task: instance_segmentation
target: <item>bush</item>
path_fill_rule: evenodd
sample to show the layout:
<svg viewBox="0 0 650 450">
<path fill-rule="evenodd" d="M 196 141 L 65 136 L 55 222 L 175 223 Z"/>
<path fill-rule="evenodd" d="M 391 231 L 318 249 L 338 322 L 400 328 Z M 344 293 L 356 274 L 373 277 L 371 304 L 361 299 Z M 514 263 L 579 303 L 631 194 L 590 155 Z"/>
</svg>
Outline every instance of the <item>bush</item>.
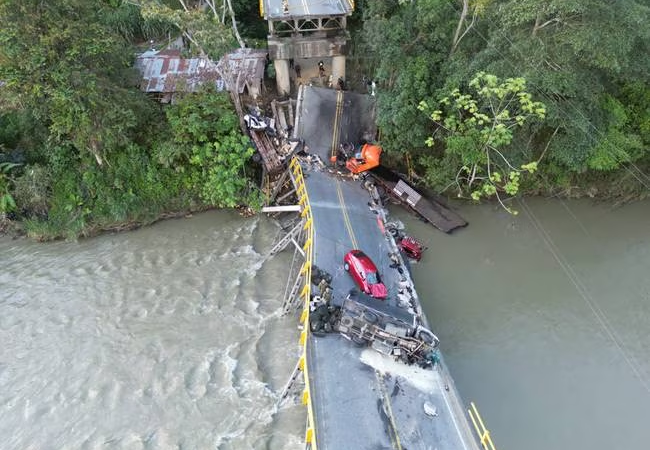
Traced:
<svg viewBox="0 0 650 450">
<path fill-rule="evenodd" d="M 23 171 L 22 175 L 16 178 L 14 184 L 14 196 L 18 209 L 24 217 L 45 219 L 47 216 L 52 186 L 52 176 L 46 167 L 36 164 L 26 166 Z"/>
</svg>

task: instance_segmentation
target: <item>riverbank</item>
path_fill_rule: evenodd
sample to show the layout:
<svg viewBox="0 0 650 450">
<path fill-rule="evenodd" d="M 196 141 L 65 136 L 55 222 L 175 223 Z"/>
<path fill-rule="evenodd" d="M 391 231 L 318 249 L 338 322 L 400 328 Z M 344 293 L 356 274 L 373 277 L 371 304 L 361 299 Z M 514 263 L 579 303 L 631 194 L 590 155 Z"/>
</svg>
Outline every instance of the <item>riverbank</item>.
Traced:
<svg viewBox="0 0 650 450">
<path fill-rule="evenodd" d="M 119 221 L 109 224 L 89 226 L 76 235 L 72 235 L 63 230 L 52 230 L 48 228 L 47 222 L 43 222 L 43 227 L 39 229 L 26 230 L 24 221 L 16 220 L 11 220 L 5 217 L 0 217 L 0 235 L 8 235 L 15 238 L 26 237 L 39 242 L 45 242 L 62 239 L 87 238 L 93 237 L 106 233 L 115 233 L 133 230 L 149 226 L 161 221 L 183 217 L 190 217 L 194 214 L 220 209 L 215 207 L 203 206 L 204 207 L 189 208 L 173 211 L 167 211 L 146 220 L 137 220 Z M 608 204 L 613 208 L 618 208 L 629 204 L 646 200 L 650 197 L 650 190 L 638 188 L 630 190 L 626 189 L 620 190 L 616 194 L 602 195 L 603 191 L 594 185 L 590 187 L 582 187 L 574 186 L 558 192 L 557 188 L 545 191 L 539 188 L 536 195 L 529 195 L 523 198 L 530 200 L 545 199 L 572 200 L 589 199 L 604 204 Z M 243 217 L 251 217 L 257 213 L 250 207 L 242 205 L 231 209 L 236 211 Z M 454 207 L 464 209 L 479 205 L 472 201 L 464 199 L 453 199 Z M 445 198 L 433 193 L 429 189 L 418 186 L 428 198 Z M 486 206 L 497 205 L 496 201 L 484 200 L 480 203 Z M 510 203 L 516 203 L 518 199 L 512 199 Z"/>
<path fill-rule="evenodd" d="M 189 218 L 196 214 L 214 210 L 231 210 L 236 211 L 241 217 L 251 217 L 256 214 L 249 206 L 241 206 L 233 208 L 219 208 L 206 206 L 199 208 L 194 208 L 175 211 L 164 212 L 149 220 L 131 220 L 105 225 L 90 226 L 74 237 L 79 238 L 92 238 L 107 233 L 117 233 L 136 230 L 137 229 L 150 226 L 162 221 L 184 217 Z M 63 232 L 48 232 L 47 225 L 44 224 L 42 233 L 26 230 L 24 221 L 10 220 L 6 218 L 0 218 L 0 236 L 7 235 L 15 239 L 23 237 L 29 238 L 39 242 L 48 242 L 73 237 Z"/>
</svg>

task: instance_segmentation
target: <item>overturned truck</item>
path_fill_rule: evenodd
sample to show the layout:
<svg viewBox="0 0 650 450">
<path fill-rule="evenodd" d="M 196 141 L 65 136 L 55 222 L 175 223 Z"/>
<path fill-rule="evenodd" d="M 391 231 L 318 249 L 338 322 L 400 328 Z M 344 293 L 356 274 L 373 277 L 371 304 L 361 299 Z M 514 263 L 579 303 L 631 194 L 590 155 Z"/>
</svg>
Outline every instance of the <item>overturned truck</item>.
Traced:
<svg viewBox="0 0 650 450">
<path fill-rule="evenodd" d="M 417 364 L 422 367 L 432 367 L 438 359 L 437 355 L 439 340 L 431 331 L 421 325 L 415 323 L 415 316 L 405 311 L 402 317 L 396 317 L 394 310 L 389 313 L 380 310 L 382 304 L 362 293 L 355 292 L 344 300 L 339 313 L 339 318 L 333 328 L 358 345 L 366 345 L 383 354 L 394 357 L 408 364 Z"/>
</svg>

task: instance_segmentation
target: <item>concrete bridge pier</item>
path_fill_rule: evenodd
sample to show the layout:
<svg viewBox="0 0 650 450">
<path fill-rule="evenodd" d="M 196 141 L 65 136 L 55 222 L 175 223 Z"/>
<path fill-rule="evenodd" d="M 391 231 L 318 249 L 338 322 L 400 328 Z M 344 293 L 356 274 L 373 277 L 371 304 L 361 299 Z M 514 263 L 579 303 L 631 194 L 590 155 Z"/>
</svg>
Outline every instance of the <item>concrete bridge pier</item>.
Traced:
<svg viewBox="0 0 650 450">
<path fill-rule="evenodd" d="M 317 72 L 319 80 L 315 83 L 326 85 L 331 75 L 333 87 L 341 77 L 345 81 L 347 44 L 349 34 L 346 29 L 348 17 L 353 13 L 354 1 L 333 0 L 310 2 L 303 0 L 260 0 L 260 13 L 268 21 L 268 34 L 267 38 L 269 58 L 274 62 L 277 90 L 280 96 L 291 95 L 292 79 L 299 77 L 294 73 L 295 67 L 289 62 L 303 62 L 303 71 L 299 81 L 308 83 L 315 77 L 312 68 L 317 70 L 316 61 L 322 60 L 325 65 L 325 79 Z"/>
<path fill-rule="evenodd" d="M 289 95 L 290 93 L 290 82 L 289 61 L 286 59 L 275 59 L 274 62 L 276 81 L 278 92 L 280 96 Z"/>
<path fill-rule="evenodd" d="M 340 78 L 346 79 L 345 72 L 346 74 L 346 58 L 343 54 L 339 56 L 332 56 L 332 67 L 333 83 L 336 85 L 337 80 Z"/>
</svg>

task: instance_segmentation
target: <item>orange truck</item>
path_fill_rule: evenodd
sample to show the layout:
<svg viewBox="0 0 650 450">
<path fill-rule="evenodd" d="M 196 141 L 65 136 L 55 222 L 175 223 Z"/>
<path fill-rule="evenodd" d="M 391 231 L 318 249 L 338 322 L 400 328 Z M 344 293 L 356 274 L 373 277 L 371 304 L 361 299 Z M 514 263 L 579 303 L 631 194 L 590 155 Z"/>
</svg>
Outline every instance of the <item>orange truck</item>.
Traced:
<svg viewBox="0 0 650 450">
<path fill-rule="evenodd" d="M 378 145 L 366 143 L 362 145 L 360 149 L 346 161 L 346 167 L 352 174 L 358 174 L 371 169 L 379 165 L 382 148 Z"/>
</svg>

